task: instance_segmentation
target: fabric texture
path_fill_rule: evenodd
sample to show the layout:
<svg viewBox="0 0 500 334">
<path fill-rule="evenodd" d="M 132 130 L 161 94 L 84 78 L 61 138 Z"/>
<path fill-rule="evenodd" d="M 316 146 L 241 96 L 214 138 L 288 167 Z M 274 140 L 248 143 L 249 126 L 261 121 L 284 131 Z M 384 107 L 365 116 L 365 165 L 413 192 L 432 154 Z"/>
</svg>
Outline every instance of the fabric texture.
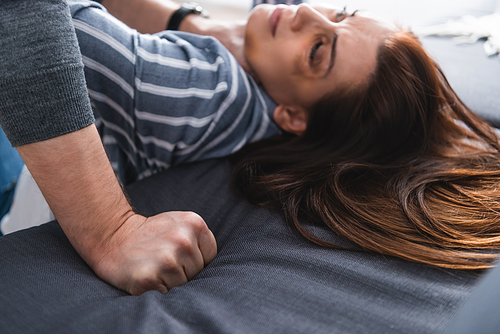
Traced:
<svg viewBox="0 0 500 334">
<path fill-rule="evenodd" d="M 1 2 L 0 24 L 0 122 L 13 147 L 47 139 L 78 130 L 93 123 L 94 119 L 85 87 L 83 68 L 74 30 L 66 3 L 58 0 L 30 1 L 20 1 L 9 0 Z M 43 18 L 39 17 L 39 13 L 43 13 Z"/>
<path fill-rule="evenodd" d="M 98 129 L 113 166 L 123 183 L 127 184 L 180 163 L 227 156 L 241 148 L 245 144 L 278 134 L 280 130 L 271 118 L 276 105 L 269 97 L 242 68 L 222 44 L 215 39 L 186 33 L 166 31 L 152 36 L 140 34 L 109 15 L 99 4 L 87 1 L 69 1 L 84 65 L 89 94 L 96 113 Z"/>
</svg>

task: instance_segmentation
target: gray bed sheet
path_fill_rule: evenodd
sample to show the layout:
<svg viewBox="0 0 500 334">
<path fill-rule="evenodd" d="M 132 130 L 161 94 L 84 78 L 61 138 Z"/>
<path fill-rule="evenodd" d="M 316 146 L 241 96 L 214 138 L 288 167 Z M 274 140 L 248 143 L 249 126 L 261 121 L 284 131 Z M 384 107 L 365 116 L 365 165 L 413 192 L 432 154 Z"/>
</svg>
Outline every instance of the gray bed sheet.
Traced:
<svg viewBox="0 0 500 334">
<path fill-rule="evenodd" d="M 349 333 L 441 333 L 478 284 L 479 275 L 462 271 L 444 270 L 369 253 L 323 249 L 307 242 L 284 222 L 279 212 L 256 207 L 234 192 L 230 185 L 230 164 L 223 159 L 177 167 L 131 185 L 126 189 L 136 208 L 146 216 L 168 210 L 192 210 L 202 215 L 217 238 L 219 254 L 193 281 L 164 294 L 149 292 L 137 297 L 132 297 L 100 280 L 75 252 L 56 221 L 0 238 L 0 333 Z M 496 124 L 500 124 L 500 59 L 485 57 L 481 43 L 457 46 L 447 38 L 425 38 L 423 43 L 443 67 L 452 85 L 471 108 Z M 352 8 L 374 9 L 376 3 L 394 15 L 406 19 L 401 13 L 414 12 L 414 22 L 440 23 L 439 14 L 417 18 L 429 6 L 436 9 L 437 1 L 411 2 L 406 9 L 398 1 L 352 1 Z M 495 2 L 481 0 L 476 2 L 457 1 L 450 13 L 490 14 Z M 321 227 L 310 226 L 315 232 L 341 244 L 345 242 Z"/>
<path fill-rule="evenodd" d="M 230 164 L 224 160 L 216 160 L 176 168 L 132 185 L 127 190 L 135 206 L 145 214 L 155 214 L 165 210 L 194 210 L 204 217 L 218 241 L 218 255 L 194 280 L 163 295 L 157 292 L 148 292 L 139 297 L 131 297 L 98 279 L 74 251 L 55 222 L 0 238 L 0 253 L 2 257 L 0 268 L 0 328 L 6 333 L 306 333 L 434 333 L 442 330 L 459 306 L 470 294 L 477 276 L 469 273 L 438 269 L 367 253 L 324 249 L 305 241 L 283 221 L 279 213 L 252 205 L 233 191 L 229 184 Z M 320 227 L 310 227 L 340 244 L 344 242 Z"/>
</svg>

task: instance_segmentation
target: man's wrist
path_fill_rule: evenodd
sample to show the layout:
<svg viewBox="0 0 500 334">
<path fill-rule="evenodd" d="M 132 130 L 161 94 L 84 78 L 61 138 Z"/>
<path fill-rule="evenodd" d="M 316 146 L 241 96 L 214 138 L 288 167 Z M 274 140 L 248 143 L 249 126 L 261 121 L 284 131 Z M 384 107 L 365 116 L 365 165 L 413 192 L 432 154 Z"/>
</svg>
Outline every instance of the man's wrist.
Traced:
<svg viewBox="0 0 500 334">
<path fill-rule="evenodd" d="M 112 251 L 116 249 L 132 234 L 145 222 L 147 218 L 143 216 L 125 208 L 125 212 L 121 216 L 117 215 L 105 223 L 113 225 L 99 241 L 99 242 L 88 249 L 88 258 L 85 259 L 91 268 L 96 271 L 103 260 L 107 258 Z"/>
</svg>

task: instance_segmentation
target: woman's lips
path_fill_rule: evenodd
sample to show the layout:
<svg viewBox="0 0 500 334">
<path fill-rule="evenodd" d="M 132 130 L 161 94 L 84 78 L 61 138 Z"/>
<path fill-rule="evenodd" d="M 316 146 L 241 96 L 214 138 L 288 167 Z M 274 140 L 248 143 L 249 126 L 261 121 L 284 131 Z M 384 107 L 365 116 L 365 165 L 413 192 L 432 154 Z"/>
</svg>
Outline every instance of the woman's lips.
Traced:
<svg viewBox="0 0 500 334">
<path fill-rule="evenodd" d="M 277 7 L 273 12 L 271 16 L 269 21 L 270 27 L 272 34 L 273 38 L 275 36 L 276 30 L 281 14 L 284 9 L 283 7 Z"/>
</svg>

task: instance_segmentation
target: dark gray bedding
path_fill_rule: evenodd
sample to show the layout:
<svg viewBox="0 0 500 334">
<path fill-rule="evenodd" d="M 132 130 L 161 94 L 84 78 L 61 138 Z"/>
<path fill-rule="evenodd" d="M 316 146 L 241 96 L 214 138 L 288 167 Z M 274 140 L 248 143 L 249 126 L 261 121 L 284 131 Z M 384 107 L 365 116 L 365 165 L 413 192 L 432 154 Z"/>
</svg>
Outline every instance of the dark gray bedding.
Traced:
<svg viewBox="0 0 500 334">
<path fill-rule="evenodd" d="M 478 281 L 478 276 L 467 272 L 438 269 L 378 255 L 359 252 L 322 249 L 305 241 L 285 223 L 278 212 L 253 206 L 231 189 L 229 184 L 230 164 L 225 160 L 215 160 L 176 168 L 130 185 L 127 190 L 136 208 L 143 214 L 154 214 L 168 210 L 192 210 L 203 216 L 217 238 L 219 254 L 194 280 L 165 294 L 149 292 L 139 297 L 132 297 L 98 279 L 72 248 L 56 221 L 0 238 L 0 333 L 302 333 L 439 333 L 444 329 L 473 291 Z M 471 108 L 486 118 L 500 125 L 500 59 L 485 57 L 481 43 L 458 46 L 443 38 L 424 38 L 424 44 L 443 67 L 451 83 Z M 494 1 L 479 1 L 476 13 L 487 14 Z M 320 227 L 310 227 L 338 243 L 344 242 Z M 464 11 L 471 3 L 458 2 Z"/>
<path fill-rule="evenodd" d="M 457 308 L 471 293 L 475 276 L 462 272 L 442 270 L 366 253 L 323 249 L 306 242 L 285 224 L 278 213 L 251 205 L 231 190 L 228 184 L 230 165 L 225 161 L 209 161 L 200 164 L 184 166 L 134 184 L 127 189 L 137 208 L 145 214 L 154 214 L 164 210 L 194 210 L 204 217 L 218 240 L 218 256 L 192 281 L 165 294 L 150 292 L 138 297 L 131 297 L 99 280 L 74 251 L 55 222 L 1 238 L 0 327 L 7 333 L 85 333 L 98 332 L 121 333 L 200 333 L 432 333 L 443 329 Z M 326 233 L 320 227 L 316 233 Z"/>
</svg>

